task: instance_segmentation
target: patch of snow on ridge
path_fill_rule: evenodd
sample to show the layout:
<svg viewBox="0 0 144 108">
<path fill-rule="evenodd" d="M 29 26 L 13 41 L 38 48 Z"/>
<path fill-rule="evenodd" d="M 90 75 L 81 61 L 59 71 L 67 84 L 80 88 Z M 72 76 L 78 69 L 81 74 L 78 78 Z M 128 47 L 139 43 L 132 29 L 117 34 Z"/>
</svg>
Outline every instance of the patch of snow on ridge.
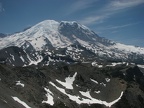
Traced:
<svg viewBox="0 0 144 108">
<path fill-rule="evenodd" d="M 95 80 L 91 79 L 90 79 L 91 81 L 97 84 L 99 83 Z"/>
<path fill-rule="evenodd" d="M 77 72 L 71 77 L 69 77 L 65 78 L 65 82 L 60 81 L 60 80 L 57 79 L 55 80 L 66 88 L 69 89 L 73 89 L 73 83 L 77 74 Z"/>
<path fill-rule="evenodd" d="M 108 102 L 93 98 L 92 96 L 91 98 L 90 91 L 85 92 L 81 91 L 80 92 L 82 95 L 90 99 L 81 98 L 80 96 L 71 95 L 66 93 L 65 89 L 58 87 L 52 82 L 49 82 L 49 84 L 51 84 L 53 86 L 62 93 L 68 96 L 70 100 L 74 101 L 79 104 L 100 104 L 104 105 L 108 107 L 110 107 L 114 104 L 120 100 L 123 95 L 123 90 L 121 93 L 119 97 L 113 101 L 112 102 Z"/>
<path fill-rule="evenodd" d="M 102 82 L 99 84 L 102 85 L 105 87 L 106 87 L 106 84 Z"/>
<path fill-rule="evenodd" d="M 49 82 L 49 84 L 50 84 L 60 91 L 61 92 L 66 95 L 71 99 L 69 100 L 72 100 L 78 103 L 78 104 L 82 103 L 79 101 L 82 101 L 78 99 L 81 97 L 77 96 L 74 96 L 66 93 L 65 90 L 65 89 L 58 87 L 52 82 Z"/>
<path fill-rule="evenodd" d="M 99 68 L 102 68 L 104 66 L 102 65 L 98 65 Z"/>
<path fill-rule="evenodd" d="M 110 79 L 109 78 L 105 78 L 106 82 L 110 82 Z"/>
<path fill-rule="evenodd" d="M 26 108 L 32 108 L 30 107 L 24 102 L 19 99 L 20 98 L 14 97 L 12 96 L 13 99 L 24 106 Z"/>
<path fill-rule="evenodd" d="M 139 66 L 137 67 L 144 68 L 144 65 L 136 65 Z"/>
<path fill-rule="evenodd" d="M 95 91 L 93 92 L 99 94 L 101 92 L 99 91 Z"/>
<path fill-rule="evenodd" d="M 102 65 L 98 65 L 97 62 L 96 63 L 95 61 L 91 63 L 91 65 L 96 67 L 101 68 L 104 66 Z"/>
<path fill-rule="evenodd" d="M 79 91 L 82 95 L 89 98 L 90 100 L 92 98 L 90 94 L 90 91 L 85 92 L 81 91 Z"/>
<path fill-rule="evenodd" d="M 20 85 L 20 86 L 24 87 L 25 85 L 19 81 L 16 81 L 16 85 Z"/>
<path fill-rule="evenodd" d="M 97 62 L 92 62 L 92 64 L 91 62 L 92 66 L 97 66 L 98 65 Z"/>
<path fill-rule="evenodd" d="M 54 105 L 54 99 L 52 95 L 54 94 L 48 89 L 46 88 L 43 89 L 48 93 L 46 94 L 47 100 L 48 101 L 42 101 L 42 103 L 46 103 L 52 105 L 50 106 Z"/>
<path fill-rule="evenodd" d="M 15 55 L 10 54 L 10 56 L 11 56 L 13 61 L 15 61 L 14 56 Z"/>
<path fill-rule="evenodd" d="M 6 103 L 8 103 L 6 100 L 2 99 L 0 99 L 1 100 Z"/>
<path fill-rule="evenodd" d="M 113 66 L 111 67 L 123 64 L 127 64 L 125 62 L 121 62 L 115 63 L 116 62 L 112 63 L 109 65 L 105 65 L 110 67 Z"/>
<path fill-rule="evenodd" d="M 25 62 L 24 58 L 21 56 L 20 55 L 20 59 L 24 62 Z"/>
</svg>

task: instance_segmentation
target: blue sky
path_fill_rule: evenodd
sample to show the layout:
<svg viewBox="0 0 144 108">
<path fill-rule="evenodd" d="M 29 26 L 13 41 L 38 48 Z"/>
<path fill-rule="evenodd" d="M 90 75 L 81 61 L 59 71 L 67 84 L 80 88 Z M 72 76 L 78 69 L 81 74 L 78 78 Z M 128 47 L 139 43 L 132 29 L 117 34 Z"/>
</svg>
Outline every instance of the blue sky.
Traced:
<svg viewBox="0 0 144 108">
<path fill-rule="evenodd" d="M 51 19 L 58 21 L 66 20 L 69 21 L 76 21 L 87 26 L 97 33 L 99 36 L 119 42 L 126 44 L 129 44 L 144 47 L 144 0 L 0 0 L 0 33 L 13 33 L 18 31 L 22 31 L 25 28 L 36 24 L 44 20 Z"/>
</svg>

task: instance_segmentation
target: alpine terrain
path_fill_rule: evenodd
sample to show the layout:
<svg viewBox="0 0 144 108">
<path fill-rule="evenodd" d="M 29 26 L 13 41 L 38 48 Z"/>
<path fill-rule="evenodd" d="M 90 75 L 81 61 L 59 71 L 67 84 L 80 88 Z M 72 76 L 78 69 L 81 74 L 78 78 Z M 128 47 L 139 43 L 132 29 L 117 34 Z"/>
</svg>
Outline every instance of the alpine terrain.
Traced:
<svg viewBox="0 0 144 108">
<path fill-rule="evenodd" d="M 99 36 L 93 31 L 89 28 L 74 21 L 63 21 L 59 22 L 52 20 L 45 20 L 31 27 L 27 28 L 21 32 L 19 32 L 9 35 L 7 35 L 0 33 L 0 108 L 144 108 L 144 48 L 128 45 L 123 44 L 112 41 Z"/>
</svg>

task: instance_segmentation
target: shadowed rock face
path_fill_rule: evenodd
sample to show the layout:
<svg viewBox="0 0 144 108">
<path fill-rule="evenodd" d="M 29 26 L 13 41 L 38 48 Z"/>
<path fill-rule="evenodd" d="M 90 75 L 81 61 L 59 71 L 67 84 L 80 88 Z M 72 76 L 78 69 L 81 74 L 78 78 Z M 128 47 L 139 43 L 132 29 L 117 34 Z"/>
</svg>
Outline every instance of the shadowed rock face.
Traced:
<svg viewBox="0 0 144 108">
<path fill-rule="evenodd" d="M 61 22 L 59 26 L 59 31 L 62 35 L 67 36 L 70 40 L 74 41 L 76 37 L 77 38 L 78 38 L 84 41 L 89 42 L 92 44 L 96 44 L 94 43 L 99 42 L 105 45 L 110 46 L 108 45 L 112 45 L 115 44 L 110 41 L 110 40 L 100 37 L 94 32 L 88 28 L 80 24 L 79 24 L 76 22 L 68 23 L 70 22 Z"/>
<path fill-rule="evenodd" d="M 144 101 L 144 96 L 143 75 L 138 67 L 122 66 L 122 65 L 115 67 L 100 68 L 94 67 L 89 64 L 83 64 L 79 63 L 79 64 L 68 65 L 64 64 L 51 65 L 43 67 L 32 66 L 24 67 L 14 67 L 2 64 L 0 66 L 0 80 L 1 78 L 0 84 L 1 88 L 0 89 L 0 106 L 3 106 L 5 108 L 19 107 L 23 108 L 23 106 L 17 102 L 12 99 L 12 96 L 18 97 L 19 99 L 23 101 L 28 105 L 33 108 L 106 108 L 106 105 L 84 103 L 80 105 L 68 96 L 79 96 L 83 100 L 88 99 L 88 97 L 81 94 L 82 91 L 84 93 L 89 92 L 92 98 L 97 99 L 108 102 L 108 103 L 113 101 L 117 99 L 120 95 L 123 90 L 123 94 L 121 98 L 118 102 L 111 106 L 113 108 L 135 108 L 133 107 L 141 108 L 144 104 L 143 99 Z M 42 103 L 43 100 L 47 100 L 45 88 L 49 89 L 49 93 L 53 98 L 54 103 L 53 105 Z M 68 89 L 65 85 L 68 82 L 64 79 L 70 79 L 73 78 L 72 85 L 73 89 Z M 16 85 L 17 81 L 20 81 L 21 84 L 24 84 L 24 88 L 20 85 Z M 61 87 L 61 90 L 57 89 Z M 62 93 L 64 89 L 65 93 Z M 63 82 L 64 84 L 58 83 Z M 70 82 L 67 84 L 71 84 Z M 135 78 L 137 79 L 132 79 Z"/>
<path fill-rule="evenodd" d="M 94 38 L 98 38 L 98 35 L 88 29 L 85 29 L 80 26 L 79 25 L 78 23 L 74 22 L 71 24 L 63 22 L 61 22 L 59 28 L 59 32 L 65 36 L 66 36 L 72 40 L 76 39 L 72 36 L 75 36 L 80 39 L 88 41 L 90 41 L 94 42 L 94 40 L 92 40 L 92 36 Z"/>
</svg>

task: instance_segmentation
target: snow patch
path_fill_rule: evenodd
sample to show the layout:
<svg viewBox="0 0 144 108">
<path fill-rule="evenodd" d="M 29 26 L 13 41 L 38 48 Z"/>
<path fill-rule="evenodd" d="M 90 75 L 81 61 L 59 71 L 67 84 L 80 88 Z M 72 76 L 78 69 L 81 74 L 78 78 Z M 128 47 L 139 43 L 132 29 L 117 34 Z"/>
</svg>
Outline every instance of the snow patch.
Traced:
<svg viewBox="0 0 144 108">
<path fill-rule="evenodd" d="M 136 65 L 139 66 L 137 67 L 144 68 L 144 65 Z"/>
<path fill-rule="evenodd" d="M 20 85 L 20 86 L 24 87 L 25 85 L 19 81 L 16 81 L 16 85 Z"/>
<path fill-rule="evenodd" d="M 83 96 L 88 97 L 91 101 L 92 96 L 91 98 L 90 91 L 82 92 L 84 91 L 79 91 Z"/>
<path fill-rule="evenodd" d="M 11 56 L 13 61 L 15 61 L 14 55 L 10 54 L 10 56 Z"/>
<path fill-rule="evenodd" d="M 91 65 L 93 66 L 97 66 L 98 65 L 97 62 L 92 62 Z"/>
<path fill-rule="evenodd" d="M 95 67 L 102 68 L 104 66 L 102 65 L 98 65 L 97 62 L 92 62 L 91 65 Z"/>
<path fill-rule="evenodd" d="M 102 82 L 99 84 L 102 85 L 105 87 L 106 87 L 106 84 Z"/>
<path fill-rule="evenodd" d="M 54 94 L 48 89 L 46 88 L 43 89 L 48 93 L 46 94 L 47 100 L 48 101 L 42 101 L 42 103 L 46 103 L 52 105 L 50 106 L 54 105 L 54 99 L 52 95 Z"/>
<path fill-rule="evenodd" d="M 93 92 L 99 94 L 101 92 L 99 91 L 95 91 Z"/>
<path fill-rule="evenodd" d="M 118 65 L 125 64 L 125 62 L 119 62 L 117 63 L 113 63 L 110 65 L 105 65 L 111 67 Z"/>
<path fill-rule="evenodd" d="M 109 78 L 105 78 L 106 82 L 110 82 L 110 79 Z"/>
<path fill-rule="evenodd" d="M 108 107 L 110 107 L 114 104 L 120 100 L 123 95 L 123 90 L 121 93 L 119 97 L 113 101 L 112 102 L 108 102 L 93 98 L 92 96 L 91 98 L 90 91 L 85 92 L 81 91 L 80 92 L 82 95 L 90 99 L 81 98 L 80 96 L 76 96 L 68 94 L 65 92 L 65 89 L 58 87 L 52 82 L 49 82 L 49 84 L 50 84 L 60 91 L 61 92 L 69 97 L 70 100 L 74 101 L 79 104 L 85 104 L 83 103 L 90 104 L 100 104 L 104 105 Z"/>
<path fill-rule="evenodd" d="M 2 99 L 1 99 L 3 102 L 8 103 L 6 100 Z"/>
<path fill-rule="evenodd" d="M 26 108 L 32 108 L 28 106 L 25 102 L 20 100 L 18 97 L 14 97 L 12 96 L 13 99 L 24 106 Z"/>
<path fill-rule="evenodd" d="M 24 58 L 21 56 L 20 55 L 20 59 L 24 62 L 25 62 Z"/>
<path fill-rule="evenodd" d="M 98 84 L 98 81 L 91 79 L 90 78 L 91 81 L 97 84 Z"/>
<path fill-rule="evenodd" d="M 78 83 L 77 85 L 76 83 L 76 87 L 79 87 Z"/>
<path fill-rule="evenodd" d="M 98 65 L 99 68 L 102 68 L 104 66 L 102 65 Z"/>
<path fill-rule="evenodd" d="M 72 77 L 68 76 L 70 77 L 65 78 L 65 82 L 64 82 L 61 81 L 57 79 L 55 80 L 66 88 L 69 89 L 73 89 L 73 83 L 77 74 L 77 71 Z"/>
</svg>

